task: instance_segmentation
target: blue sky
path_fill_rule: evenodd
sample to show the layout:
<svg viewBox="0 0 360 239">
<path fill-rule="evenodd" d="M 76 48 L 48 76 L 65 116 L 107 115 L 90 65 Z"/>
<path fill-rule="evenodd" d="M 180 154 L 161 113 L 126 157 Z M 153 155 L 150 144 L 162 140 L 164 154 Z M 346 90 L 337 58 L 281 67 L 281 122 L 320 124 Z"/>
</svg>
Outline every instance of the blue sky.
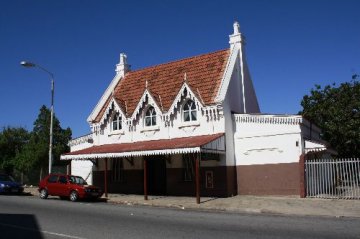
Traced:
<svg viewBox="0 0 360 239">
<path fill-rule="evenodd" d="M 2 0 L 0 6 L 0 126 L 21 126 L 31 130 L 42 104 L 50 106 L 50 81 L 47 74 L 37 69 L 26 69 L 18 64 L 23 60 L 28 60 L 43 66 L 55 75 L 55 112 L 63 127 L 70 127 L 73 131 L 73 138 L 89 133 L 90 129 L 86 120 L 115 74 L 114 69 L 119 60 L 119 53 L 125 52 L 133 70 L 182 58 L 228 48 L 229 35 L 233 30 L 232 25 L 235 20 L 239 21 L 241 29 L 247 40 L 246 51 L 250 70 L 262 113 L 287 114 L 294 114 L 301 110 L 300 103 L 303 96 L 308 93 L 315 84 L 323 85 L 343 82 L 351 80 L 351 75 L 360 72 L 360 0 L 321 0 L 283 1 L 279 0 L 193 1 L 136 1 L 64 0 L 60 1 L 40 0 Z"/>
</svg>

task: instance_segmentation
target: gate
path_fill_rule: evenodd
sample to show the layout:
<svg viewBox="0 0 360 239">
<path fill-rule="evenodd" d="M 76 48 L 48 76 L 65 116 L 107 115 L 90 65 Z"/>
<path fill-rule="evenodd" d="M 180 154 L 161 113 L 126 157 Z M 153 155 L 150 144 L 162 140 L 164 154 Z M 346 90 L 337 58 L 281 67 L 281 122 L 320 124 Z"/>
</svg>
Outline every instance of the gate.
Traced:
<svg viewBox="0 0 360 239">
<path fill-rule="evenodd" d="M 341 199 L 360 199 L 360 158 L 355 159 L 305 159 L 305 175 L 306 197 Z"/>
</svg>

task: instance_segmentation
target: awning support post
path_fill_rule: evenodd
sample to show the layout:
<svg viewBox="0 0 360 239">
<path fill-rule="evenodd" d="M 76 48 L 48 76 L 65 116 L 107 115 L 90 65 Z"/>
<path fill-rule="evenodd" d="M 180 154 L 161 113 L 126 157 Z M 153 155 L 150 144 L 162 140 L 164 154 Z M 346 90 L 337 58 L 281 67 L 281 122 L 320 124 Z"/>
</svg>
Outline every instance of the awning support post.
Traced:
<svg viewBox="0 0 360 239">
<path fill-rule="evenodd" d="M 201 154 L 199 153 L 200 154 L 196 154 L 195 165 L 195 173 L 196 189 L 196 203 L 199 204 L 200 204 L 200 160 Z"/>
<path fill-rule="evenodd" d="M 144 200 L 148 200 L 148 192 L 147 177 L 147 161 L 144 157 Z"/>
<path fill-rule="evenodd" d="M 108 195 L 108 187 L 107 180 L 108 164 L 108 160 L 109 159 L 105 158 L 105 164 L 104 179 L 104 186 L 105 196 L 107 199 Z"/>
</svg>

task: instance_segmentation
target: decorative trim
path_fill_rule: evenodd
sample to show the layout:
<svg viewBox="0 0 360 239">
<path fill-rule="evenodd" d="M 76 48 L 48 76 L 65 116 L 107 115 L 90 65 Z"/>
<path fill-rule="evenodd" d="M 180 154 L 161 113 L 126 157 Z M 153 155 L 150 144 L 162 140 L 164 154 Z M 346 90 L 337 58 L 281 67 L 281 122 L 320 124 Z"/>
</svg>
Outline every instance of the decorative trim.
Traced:
<svg viewBox="0 0 360 239">
<path fill-rule="evenodd" d="M 203 108 L 201 113 L 207 117 L 207 121 L 213 121 L 218 120 L 223 117 L 223 109 L 221 105 L 215 105 L 211 106 L 208 106 Z"/>
<path fill-rule="evenodd" d="M 196 127 L 200 126 L 200 122 L 198 121 L 188 121 L 186 122 L 181 122 L 178 127 L 178 128 L 191 127 Z"/>
<path fill-rule="evenodd" d="M 109 158 L 132 157 L 144 156 L 157 155 L 163 155 L 180 154 L 199 153 L 203 152 L 206 153 L 221 154 L 225 154 L 226 152 L 222 150 L 212 149 L 204 149 L 201 147 L 194 147 L 192 148 L 180 148 L 172 149 L 154 150 L 136 151 L 132 152 L 112 153 L 91 154 L 71 155 L 61 155 L 61 160 L 83 160 L 94 159 Z"/>
<path fill-rule="evenodd" d="M 123 129 L 119 130 L 112 131 L 108 134 L 109 138 L 110 136 L 119 135 L 124 135 L 124 130 Z"/>
<path fill-rule="evenodd" d="M 139 131 L 142 132 L 154 131 L 158 131 L 160 130 L 160 126 L 159 125 L 155 125 L 153 126 L 145 126 Z"/>
<path fill-rule="evenodd" d="M 303 117 L 298 115 L 283 115 L 279 116 L 275 115 L 260 115 L 240 114 L 234 114 L 234 116 L 235 122 L 240 123 L 247 123 L 268 124 L 280 124 L 295 125 L 302 124 L 303 122 Z"/>
<path fill-rule="evenodd" d="M 280 153 L 283 153 L 284 151 L 278 148 L 259 148 L 257 149 L 250 149 L 246 151 L 242 154 L 247 155 L 248 155 L 253 152 L 260 152 L 269 151 L 271 152 L 276 151 Z"/>
<path fill-rule="evenodd" d="M 338 153 L 334 150 L 330 149 L 324 144 L 323 143 L 310 140 L 305 140 L 305 145 L 304 150 L 305 154 L 312 152 L 321 152 L 326 151 L 330 153 L 334 154 Z"/>
<path fill-rule="evenodd" d="M 98 102 L 89 116 L 88 115 L 87 121 L 90 123 L 92 123 L 101 110 L 106 101 L 111 95 L 113 91 L 118 83 L 123 78 L 120 74 L 116 74 L 108 87 Z"/>
<path fill-rule="evenodd" d="M 239 46 L 236 44 L 231 50 L 231 52 L 228 58 L 227 64 L 224 73 L 223 78 L 222 78 L 218 93 L 217 94 L 214 101 L 218 103 L 220 103 L 224 101 L 228 88 L 231 78 L 236 62 L 237 57 L 240 50 Z"/>
<path fill-rule="evenodd" d="M 170 115 L 174 114 L 177 108 L 178 108 L 178 104 L 182 102 L 183 97 L 193 100 L 196 104 L 197 102 L 197 109 L 200 110 L 204 107 L 204 104 L 202 102 L 197 96 L 187 83 L 185 80 L 184 82 L 173 102 L 169 109 L 167 113 Z M 185 90 L 186 88 L 186 92 L 184 92 Z M 180 105 L 182 105 L 181 103 Z"/>
<path fill-rule="evenodd" d="M 133 113 L 131 117 L 129 117 L 133 120 L 135 120 L 138 114 L 139 116 L 140 112 L 147 100 L 150 101 L 146 98 L 149 97 L 150 97 L 153 103 L 152 106 L 157 110 L 155 111 L 160 113 L 156 115 L 158 115 L 161 116 L 163 112 L 157 103 L 157 102 L 148 89 L 146 88 L 144 91 L 144 92 L 138 103 L 138 104 Z"/>
<path fill-rule="evenodd" d="M 91 136 L 93 136 L 90 132 L 90 134 L 76 138 L 69 141 L 68 146 L 72 147 L 78 145 L 85 143 L 93 143 L 93 137 Z"/>
<path fill-rule="evenodd" d="M 140 151 L 130 152 L 114 153 L 92 154 L 70 155 L 61 155 L 61 160 L 77 160 L 87 159 L 108 158 L 129 157 L 130 157 L 157 155 L 179 154 L 188 153 L 197 153 L 201 152 L 201 148 L 199 147 L 194 147 L 192 148 L 180 148 L 174 149 L 152 150 Z"/>
<path fill-rule="evenodd" d="M 122 108 L 117 102 L 115 98 L 112 98 L 107 107 L 102 117 L 98 123 L 99 125 L 103 125 L 105 122 L 105 121 L 109 116 L 111 112 L 111 110 L 117 111 L 121 114 L 122 118 L 126 118 L 126 116 Z M 114 108 L 113 106 L 114 104 Z"/>
</svg>

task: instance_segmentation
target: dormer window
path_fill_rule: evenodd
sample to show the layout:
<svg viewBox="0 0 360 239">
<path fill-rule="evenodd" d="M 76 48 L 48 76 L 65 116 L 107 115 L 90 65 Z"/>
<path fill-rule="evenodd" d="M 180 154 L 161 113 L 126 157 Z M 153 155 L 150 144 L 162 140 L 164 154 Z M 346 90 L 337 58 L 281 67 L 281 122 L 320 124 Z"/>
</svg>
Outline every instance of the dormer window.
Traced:
<svg viewBox="0 0 360 239">
<path fill-rule="evenodd" d="M 156 124 L 156 112 L 154 108 L 154 107 L 150 106 L 146 112 L 145 117 L 145 125 L 146 127 L 151 126 L 155 126 Z"/>
<path fill-rule="evenodd" d="M 121 130 L 122 128 L 122 118 L 120 114 L 118 113 L 116 113 L 113 118 L 112 121 L 112 131 Z"/>
<path fill-rule="evenodd" d="M 197 119 L 197 111 L 196 106 L 194 101 L 190 100 L 188 100 L 185 104 L 183 108 L 183 116 L 184 122 L 196 121 Z"/>
</svg>

